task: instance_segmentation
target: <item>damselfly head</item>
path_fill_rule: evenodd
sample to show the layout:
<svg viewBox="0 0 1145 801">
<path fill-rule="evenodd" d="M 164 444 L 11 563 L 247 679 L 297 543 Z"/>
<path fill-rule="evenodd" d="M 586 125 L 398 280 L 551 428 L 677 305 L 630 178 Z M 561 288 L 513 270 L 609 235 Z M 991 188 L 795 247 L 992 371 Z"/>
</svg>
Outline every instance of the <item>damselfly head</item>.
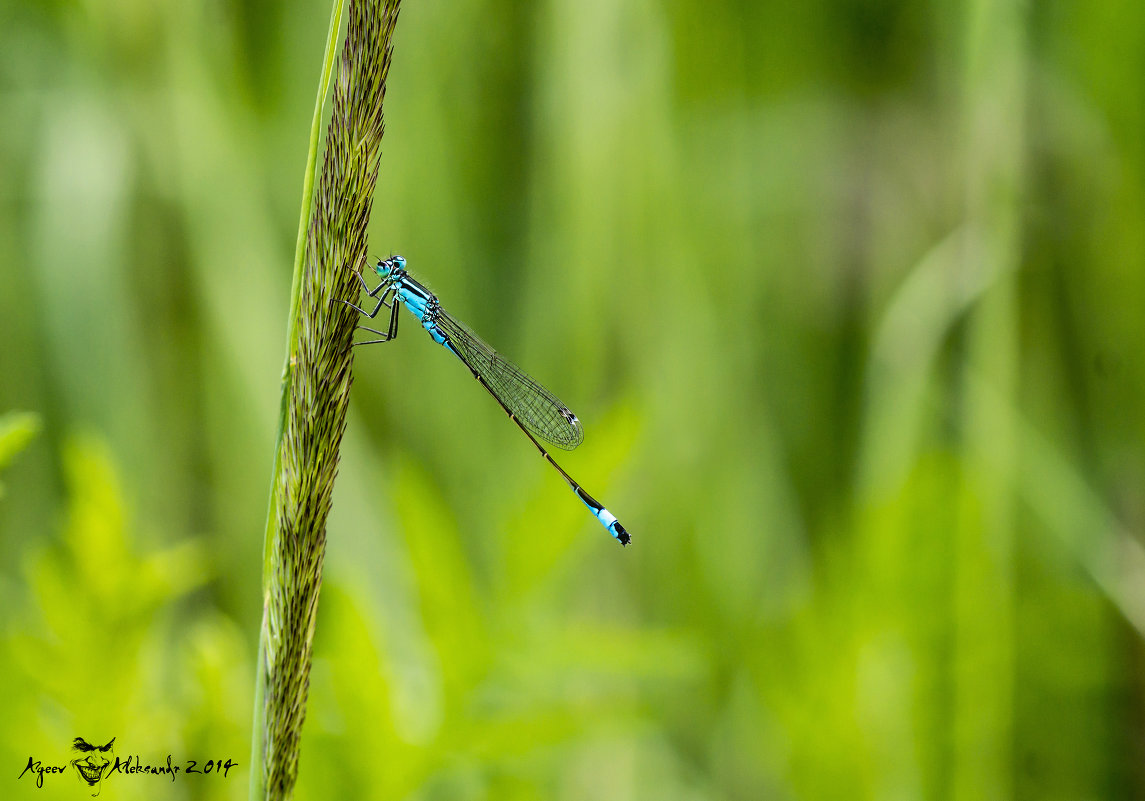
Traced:
<svg viewBox="0 0 1145 801">
<path fill-rule="evenodd" d="M 379 277 L 384 280 L 389 278 L 392 273 L 397 270 L 405 271 L 406 262 L 403 257 L 395 255 L 387 259 L 381 260 L 378 262 L 375 269 Z"/>
</svg>

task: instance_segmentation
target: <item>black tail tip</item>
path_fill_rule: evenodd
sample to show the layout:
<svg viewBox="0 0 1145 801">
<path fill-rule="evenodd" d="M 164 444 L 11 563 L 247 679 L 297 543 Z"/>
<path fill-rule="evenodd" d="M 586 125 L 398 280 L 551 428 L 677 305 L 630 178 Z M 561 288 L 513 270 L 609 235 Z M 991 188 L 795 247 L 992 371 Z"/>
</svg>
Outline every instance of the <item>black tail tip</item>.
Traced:
<svg viewBox="0 0 1145 801">
<path fill-rule="evenodd" d="M 623 547 L 631 543 L 631 537 L 621 524 L 618 521 L 614 526 L 616 533 L 616 537 Z"/>
</svg>

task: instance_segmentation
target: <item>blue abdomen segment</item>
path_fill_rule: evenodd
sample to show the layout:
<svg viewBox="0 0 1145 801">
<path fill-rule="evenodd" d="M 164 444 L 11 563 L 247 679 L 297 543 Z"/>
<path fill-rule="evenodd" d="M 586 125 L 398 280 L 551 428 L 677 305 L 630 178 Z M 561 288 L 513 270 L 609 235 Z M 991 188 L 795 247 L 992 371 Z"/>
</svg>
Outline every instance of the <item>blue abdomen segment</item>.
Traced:
<svg viewBox="0 0 1145 801">
<path fill-rule="evenodd" d="M 574 490 L 577 495 L 595 517 L 615 539 L 625 546 L 631 542 L 631 537 L 614 515 L 601 505 L 578 485 L 574 485 Z"/>
<path fill-rule="evenodd" d="M 436 325 L 434 321 L 428 318 L 423 318 L 422 323 L 423 327 L 429 334 L 434 341 L 448 348 L 452 351 L 440 330 Z"/>
</svg>

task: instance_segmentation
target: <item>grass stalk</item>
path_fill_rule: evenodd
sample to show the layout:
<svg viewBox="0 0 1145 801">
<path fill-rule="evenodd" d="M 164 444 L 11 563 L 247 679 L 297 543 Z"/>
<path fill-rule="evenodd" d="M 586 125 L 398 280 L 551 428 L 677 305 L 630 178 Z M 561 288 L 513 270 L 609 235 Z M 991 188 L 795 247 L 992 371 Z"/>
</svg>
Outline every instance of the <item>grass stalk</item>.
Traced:
<svg viewBox="0 0 1145 801">
<path fill-rule="evenodd" d="M 983 270 L 992 280 L 967 317 L 963 367 L 966 379 L 961 400 L 962 452 L 965 473 L 959 498 L 958 527 L 953 558 L 954 657 L 952 661 L 956 712 L 952 721 L 952 796 L 968 798 L 1005 798 L 1015 794 L 1016 669 L 1018 634 L 1016 534 L 1018 506 L 1019 363 L 1018 272 L 1022 264 L 1027 104 L 1027 29 L 1030 10 L 1019 0 L 975 0 L 967 4 L 963 68 L 963 130 L 967 223 L 982 243 L 977 252 L 966 251 L 962 272 Z"/>
<path fill-rule="evenodd" d="M 383 100 L 400 0 L 350 0 L 347 31 L 340 58 L 323 163 L 316 190 L 314 182 L 320 126 L 345 0 L 334 1 L 311 133 L 293 278 L 281 401 L 263 559 L 263 611 L 256 682 L 250 793 L 251 799 L 285 799 L 291 797 L 297 775 L 301 729 L 304 721 L 325 545 L 325 531 L 348 406 L 356 312 L 335 300 L 353 298 L 359 285 L 352 272 L 366 263 L 367 229 L 378 172 L 383 125 Z"/>
</svg>

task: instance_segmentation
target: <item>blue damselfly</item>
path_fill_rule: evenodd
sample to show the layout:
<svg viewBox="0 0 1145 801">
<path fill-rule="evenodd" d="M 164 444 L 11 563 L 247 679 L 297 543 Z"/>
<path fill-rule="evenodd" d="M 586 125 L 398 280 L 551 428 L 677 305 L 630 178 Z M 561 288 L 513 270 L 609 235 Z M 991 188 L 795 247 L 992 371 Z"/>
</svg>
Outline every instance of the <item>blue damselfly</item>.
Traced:
<svg viewBox="0 0 1145 801">
<path fill-rule="evenodd" d="M 624 546 L 631 541 L 630 536 L 614 515 L 590 495 L 557 463 L 540 443 L 539 438 L 567 451 L 576 448 L 583 440 L 583 430 L 577 417 L 554 395 L 501 355 L 443 309 L 436 296 L 409 275 L 405 259 L 398 255 L 377 262 L 375 269 L 381 283 L 371 290 L 363 277 L 355 271 L 364 291 L 378 302 L 371 312 L 347 301 L 343 302 L 370 318 L 375 318 L 383 306 L 390 309 L 389 327 L 385 332 L 360 325 L 380 338 L 354 343 L 360 345 L 392 341 L 398 334 L 399 306 L 403 305 L 414 315 L 433 340 L 457 356 L 561 476 L 607 531 Z"/>
</svg>

